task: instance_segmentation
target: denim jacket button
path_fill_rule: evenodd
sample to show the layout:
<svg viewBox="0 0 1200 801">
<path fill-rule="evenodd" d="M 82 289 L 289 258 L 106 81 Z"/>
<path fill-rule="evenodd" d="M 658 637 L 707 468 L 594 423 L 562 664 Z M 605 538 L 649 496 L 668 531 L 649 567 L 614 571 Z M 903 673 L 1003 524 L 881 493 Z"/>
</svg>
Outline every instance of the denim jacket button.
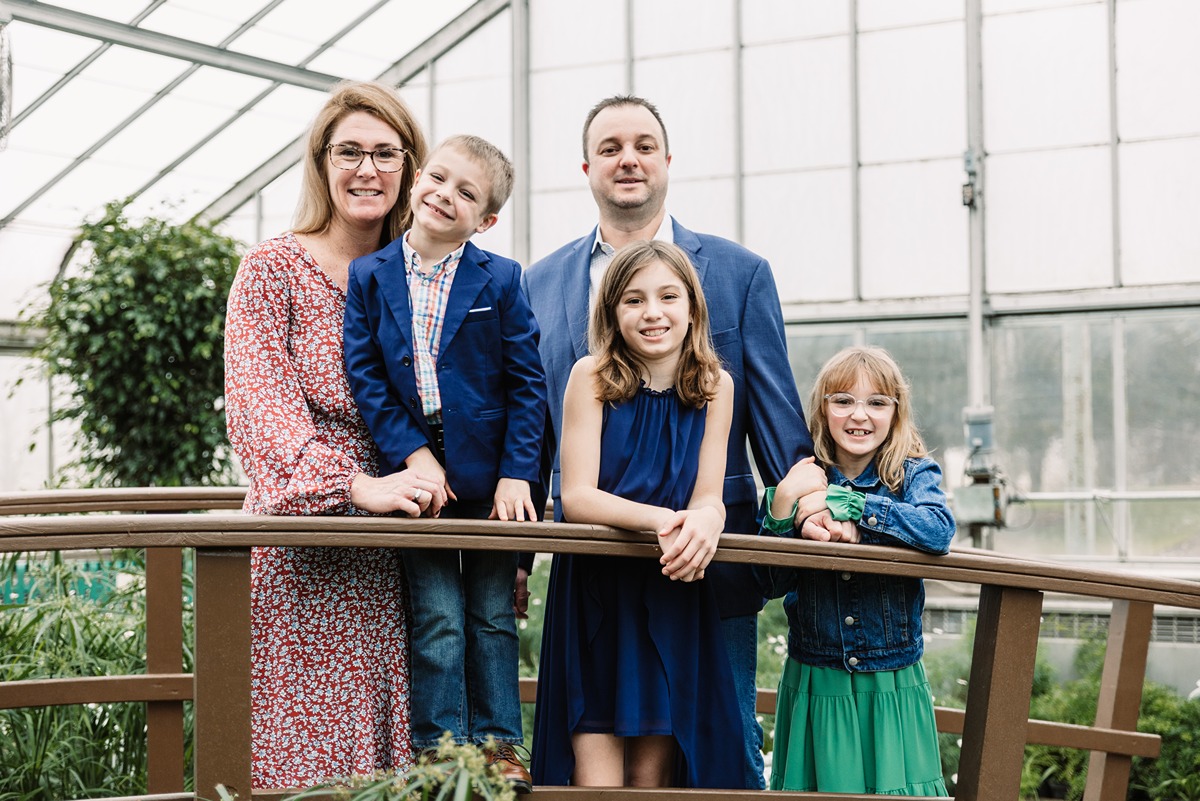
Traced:
<svg viewBox="0 0 1200 801">
<path fill-rule="evenodd" d="M 873 526 L 877 525 L 877 519 L 873 514 L 867 521 L 867 525 Z"/>
<path fill-rule="evenodd" d="M 850 657 L 848 660 L 848 664 L 851 666 L 855 666 L 858 664 L 859 660 L 855 657 Z"/>
<path fill-rule="evenodd" d="M 845 624 L 849 626 L 855 624 L 855 619 L 851 616 L 847 616 L 844 620 Z"/>
</svg>

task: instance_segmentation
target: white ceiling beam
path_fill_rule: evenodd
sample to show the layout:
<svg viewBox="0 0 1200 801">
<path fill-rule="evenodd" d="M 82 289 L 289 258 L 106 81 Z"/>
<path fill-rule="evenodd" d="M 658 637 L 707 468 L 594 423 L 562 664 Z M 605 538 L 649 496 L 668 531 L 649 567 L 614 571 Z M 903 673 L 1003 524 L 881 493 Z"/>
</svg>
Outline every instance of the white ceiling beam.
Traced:
<svg viewBox="0 0 1200 801">
<path fill-rule="evenodd" d="M 432 62 L 449 51 L 509 6 L 510 0 L 477 0 L 474 4 L 395 63 L 378 77 L 379 81 L 395 86 L 403 85 Z M 291 142 L 264 163 L 243 178 L 229 190 L 196 216 L 208 223 L 216 223 L 233 213 L 258 192 L 285 172 L 303 158 L 305 145 L 303 134 Z"/>
<path fill-rule="evenodd" d="M 0 8 L 15 20 L 153 53 L 277 82 L 325 92 L 339 81 L 339 77 L 231 51 L 160 33 L 32 0 L 0 0 Z"/>
</svg>

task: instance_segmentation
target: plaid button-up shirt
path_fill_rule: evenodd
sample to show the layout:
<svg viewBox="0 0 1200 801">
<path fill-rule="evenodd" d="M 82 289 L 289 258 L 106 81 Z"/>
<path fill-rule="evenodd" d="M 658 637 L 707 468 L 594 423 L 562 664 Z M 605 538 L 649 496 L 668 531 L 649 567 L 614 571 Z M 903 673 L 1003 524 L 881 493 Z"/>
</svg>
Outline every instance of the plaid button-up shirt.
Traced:
<svg viewBox="0 0 1200 801">
<path fill-rule="evenodd" d="M 447 305 L 456 269 L 464 251 L 465 243 L 440 261 L 429 271 L 422 271 L 420 256 L 409 245 L 407 231 L 403 240 L 404 261 L 412 315 L 412 335 L 415 375 L 424 414 L 429 422 L 435 424 L 441 423 L 441 403 L 437 372 L 437 357 Z"/>
</svg>

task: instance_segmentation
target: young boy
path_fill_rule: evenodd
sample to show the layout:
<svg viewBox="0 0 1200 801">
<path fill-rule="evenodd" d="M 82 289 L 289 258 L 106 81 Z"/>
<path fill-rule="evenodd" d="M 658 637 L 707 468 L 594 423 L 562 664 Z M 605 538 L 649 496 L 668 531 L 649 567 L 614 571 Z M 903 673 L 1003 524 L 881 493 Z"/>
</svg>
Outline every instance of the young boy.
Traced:
<svg viewBox="0 0 1200 801">
<path fill-rule="evenodd" d="M 410 196 L 414 223 L 404 236 L 378 252 L 351 262 L 345 317 L 345 358 L 351 389 L 381 455 L 380 475 L 408 468 L 441 485 L 442 491 L 429 501 L 427 514 L 469 519 L 538 520 L 546 498 L 540 484 L 541 444 L 546 411 L 546 385 L 538 350 L 538 328 L 520 285 L 521 268 L 516 262 L 481 250 L 467 240 L 493 226 L 512 189 L 512 164 L 495 146 L 475 136 L 453 136 L 439 144 L 418 173 Z M 498 746 L 488 754 L 519 792 L 531 790 L 531 778 L 512 746 L 523 742 L 518 679 L 518 639 L 512 602 L 518 555 L 443 549 L 408 549 L 404 555 L 413 608 L 411 724 L 415 749 L 433 749 L 445 730 L 458 742 L 481 743 L 491 734 Z"/>
</svg>

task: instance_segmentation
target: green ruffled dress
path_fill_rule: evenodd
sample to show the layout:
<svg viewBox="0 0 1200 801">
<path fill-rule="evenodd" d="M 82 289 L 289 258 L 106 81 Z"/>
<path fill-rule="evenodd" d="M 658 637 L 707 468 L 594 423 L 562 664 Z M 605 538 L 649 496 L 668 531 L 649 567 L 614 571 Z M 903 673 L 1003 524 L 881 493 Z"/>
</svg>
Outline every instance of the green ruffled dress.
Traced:
<svg viewBox="0 0 1200 801">
<path fill-rule="evenodd" d="M 788 658 L 779 687 L 770 788 L 776 790 L 915 796 L 949 796 L 942 775 L 931 691 L 921 662 L 895 671 L 851 672 L 833 668 L 810 667 Z"/>
</svg>

